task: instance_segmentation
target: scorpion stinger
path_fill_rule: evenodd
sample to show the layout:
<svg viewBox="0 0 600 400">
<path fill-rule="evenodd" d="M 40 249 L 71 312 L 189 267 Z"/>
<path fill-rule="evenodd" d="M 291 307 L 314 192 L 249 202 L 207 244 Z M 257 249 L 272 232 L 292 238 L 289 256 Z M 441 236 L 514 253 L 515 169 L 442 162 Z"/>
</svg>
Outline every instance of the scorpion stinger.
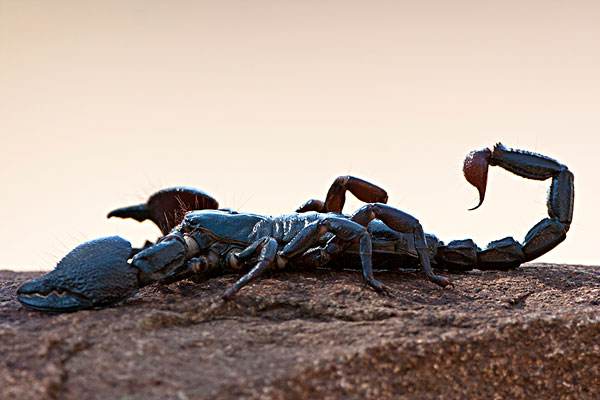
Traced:
<svg viewBox="0 0 600 400">
<path fill-rule="evenodd" d="M 463 172 L 465 177 L 469 183 L 476 187 L 479 193 L 479 204 L 469 210 L 474 210 L 480 207 L 483 203 L 485 196 L 487 185 L 488 169 L 491 156 L 491 152 L 488 148 L 481 150 L 472 152 L 468 154 L 464 162 Z"/>
</svg>

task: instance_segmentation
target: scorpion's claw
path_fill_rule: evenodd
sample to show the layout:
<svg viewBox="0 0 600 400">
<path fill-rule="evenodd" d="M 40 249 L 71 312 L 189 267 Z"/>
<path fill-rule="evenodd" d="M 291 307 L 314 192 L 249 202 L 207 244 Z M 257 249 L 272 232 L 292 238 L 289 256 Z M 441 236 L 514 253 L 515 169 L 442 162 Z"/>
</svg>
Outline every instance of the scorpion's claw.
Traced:
<svg viewBox="0 0 600 400">
<path fill-rule="evenodd" d="M 147 220 L 154 222 L 161 230 L 165 235 L 180 223 L 186 212 L 194 210 L 211 209 L 217 209 L 219 206 L 217 201 L 213 197 L 202 191 L 193 188 L 183 187 L 174 187 L 161 190 L 153 194 L 146 203 L 117 209 L 110 212 L 106 217 L 131 218 L 141 222 Z"/>
<path fill-rule="evenodd" d="M 479 204 L 469 210 L 474 210 L 481 206 L 484 200 L 486 191 L 487 183 L 488 170 L 492 153 L 488 148 L 481 150 L 472 152 L 468 154 L 464 162 L 463 170 L 466 180 L 476 187 L 479 193 Z"/>
<path fill-rule="evenodd" d="M 124 299 L 134 292 L 138 287 L 138 281 L 137 270 L 127 263 L 132 250 L 129 242 L 117 236 L 113 236 L 94 240 L 81 244 L 64 257 L 58 264 L 54 270 L 38 278 L 25 283 L 17 290 L 17 298 L 26 307 L 42 311 L 61 312 L 73 311 L 107 305 Z"/>
</svg>

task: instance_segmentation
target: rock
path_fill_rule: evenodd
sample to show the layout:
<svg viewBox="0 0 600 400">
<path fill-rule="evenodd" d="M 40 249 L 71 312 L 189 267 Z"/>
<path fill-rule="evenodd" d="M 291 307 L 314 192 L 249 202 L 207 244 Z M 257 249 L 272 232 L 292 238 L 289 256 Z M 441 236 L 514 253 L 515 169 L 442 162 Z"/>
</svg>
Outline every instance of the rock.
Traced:
<svg viewBox="0 0 600 400">
<path fill-rule="evenodd" d="M 47 314 L 26 310 L 13 298 L 18 285 L 40 273 L 0 272 L 0 399 L 280 399 L 517 398 L 598 398 L 600 391 L 600 267 L 542 264 L 529 264 L 514 271 L 469 273 L 451 276 L 457 287 L 443 290 L 416 273 L 378 273 L 378 277 L 391 288 L 395 297 L 383 297 L 364 287 L 359 273 L 323 271 L 307 273 L 279 273 L 244 288 L 232 302 L 222 303 L 220 295 L 236 276 L 216 278 L 204 283 L 180 282 L 166 289 L 152 285 L 117 307 L 66 314 Z"/>
</svg>

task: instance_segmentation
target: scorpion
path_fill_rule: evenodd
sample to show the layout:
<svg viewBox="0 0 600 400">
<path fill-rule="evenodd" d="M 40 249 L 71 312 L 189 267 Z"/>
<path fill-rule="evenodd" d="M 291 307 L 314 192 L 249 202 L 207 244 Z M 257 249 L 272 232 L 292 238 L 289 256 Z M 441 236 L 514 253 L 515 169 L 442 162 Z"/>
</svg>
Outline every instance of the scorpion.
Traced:
<svg viewBox="0 0 600 400">
<path fill-rule="evenodd" d="M 220 275 L 236 273 L 242 276 L 223 293 L 222 298 L 228 301 L 243 287 L 266 272 L 290 268 L 306 269 L 322 267 L 361 270 L 365 283 L 377 292 L 390 294 L 388 287 L 374 277 L 373 270 L 395 270 L 420 267 L 430 281 L 442 287 L 453 286 L 450 279 L 434 272 L 434 268 L 452 273 L 471 270 L 506 270 L 513 269 L 548 252 L 564 240 L 572 222 L 574 197 L 574 177 L 566 166 L 548 157 L 536 153 L 508 148 L 498 142 L 491 150 L 487 148 L 469 153 L 463 164 L 464 177 L 479 191 L 479 204 L 470 210 L 478 208 L 484 202 L 489 166 L 498 166 L 521 177 L 537 180 L 552 179 L 547 204 L 549 215 L 529 230 L 522 244 L 510 237 L 491 242 L 485 249 L 479 248 L 471 239 L 455 240 L 445 244 L 432 234 L 426 234 L 417 218 L 387 204 L 388 196 L 384 189 L 357 177 L 343 176 L 335 179 L 324 200 L 309 200 L 293 213 L 276 216 L 268 216 L 222 209 L 214 198 L 202 191 L 185 187 L 164 189 L 152 195 L 146 203 L 117 209 L 109 213 L 108 217 L 131 218 L 138 221 L 151 220 L 158 226 L 163 235 L 156 243 L 147 242 L 142 248 L 133 248 L 129 241 L 117 236 L 105 237 L 81 244 L 59 261 L 55 269 L 40 277 L 24 283 L 17 291 L 17 298 L 26 308 L 52 312 L 65 312 L 104 307 L 123 301 L 142 287 L 153 283 L 168 284 L 185 279 L 201 281 Z M 350 215 L 342 213 L 347 191 L 366 204 Z"/>
</svg>

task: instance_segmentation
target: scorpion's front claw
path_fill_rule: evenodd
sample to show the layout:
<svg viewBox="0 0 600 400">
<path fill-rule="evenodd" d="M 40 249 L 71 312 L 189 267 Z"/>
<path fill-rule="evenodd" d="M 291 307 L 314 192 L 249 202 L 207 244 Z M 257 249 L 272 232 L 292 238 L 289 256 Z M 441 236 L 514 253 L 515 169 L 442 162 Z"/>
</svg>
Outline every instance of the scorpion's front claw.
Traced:
<svg viewBox="0 0 600 400">
<path fill-rule="evenodd" d="M 54 270 L 38 278 L 25 283 L 17 290 L 17 298 L 25 307 L 42 311 L 59 312 L 74 311 L 108 305 L 124 299 L 130 295 L 139 287 L 138 278 L 138 270 L 127 263 L 132 250 L 129 242 L 117 236 L 113 236 L 94 240 L 81 244 L 64 257 L 58 264 Z"/>
<path fill-rule="evenodd" d="M 158 191 L 151 196 L 146 203 L 116 209 L 110 212 L 106 217 L 130 218 L 141 222 L 147 220 L 154 222 L 161 230 L 164 235 L 168 234 L 174 227 L 180 223 L 186 212 L 193 210 L 212 209 L 217 209 L 219 206 L 218 202 L 211 196 L 203 191 L 187 187 L 173 187 Z"/>
</svg>

